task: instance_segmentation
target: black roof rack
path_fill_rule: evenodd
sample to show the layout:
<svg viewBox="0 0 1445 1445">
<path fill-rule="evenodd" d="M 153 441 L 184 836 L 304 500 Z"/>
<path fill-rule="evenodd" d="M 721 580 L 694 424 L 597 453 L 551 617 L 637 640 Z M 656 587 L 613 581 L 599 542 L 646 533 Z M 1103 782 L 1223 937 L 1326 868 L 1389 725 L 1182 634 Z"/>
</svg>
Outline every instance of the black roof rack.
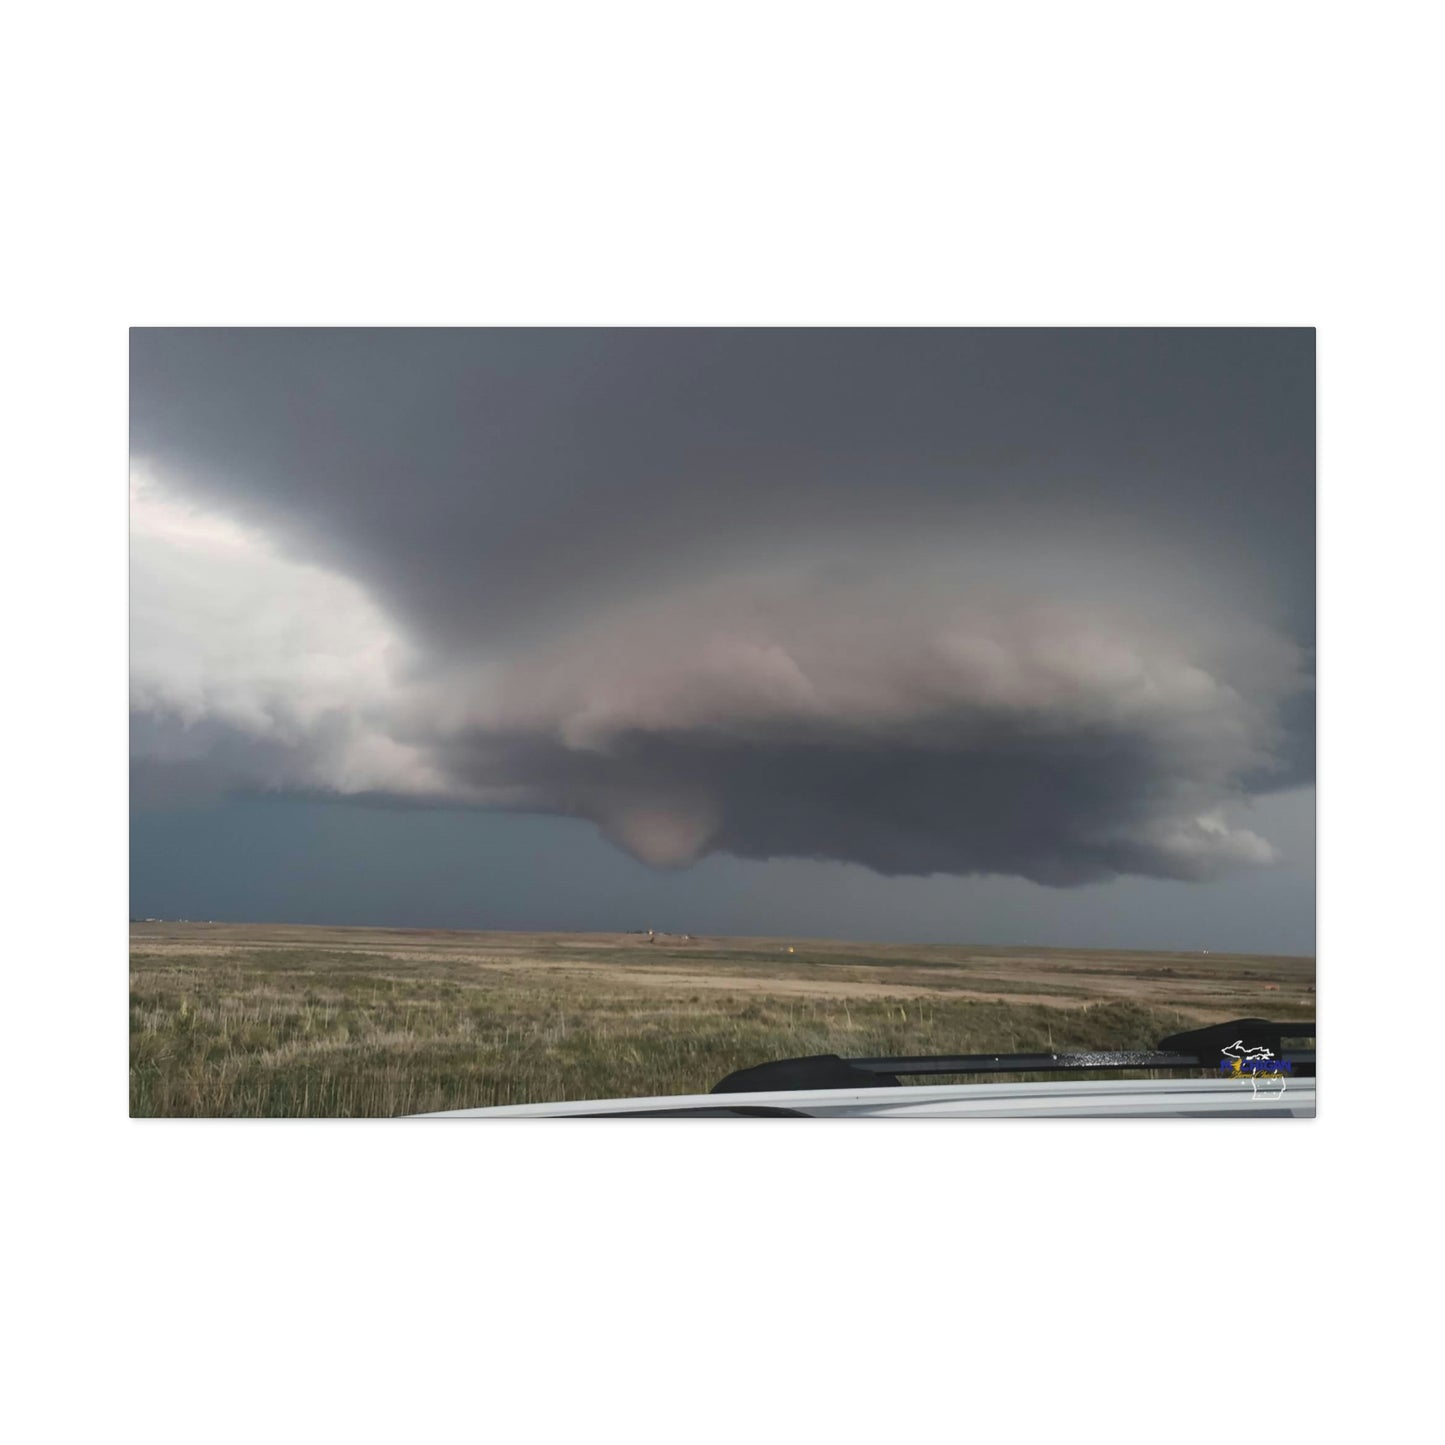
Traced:
<svg viewBox="0 0 1445 1445">
<path fill-rule="evenodd" d="M 1296 1076 L 1314 1077 L 1315 1050 L 1283 1050 L 1283 1041 L 1313 1039 L 1316 1023 L 1243 1019 L 1171 1035 L 1161 1040 L 1155 1051 L 1108 1051 L 1069 1053 L 1023 1053 L 864 1058 L 848 1058 L 827 1054 L 765 1063 L 733 1072 L 713 1087 L 713 1094 L 793 1090 L 868 1088 L 899 1085 L 901 1076 L 1056 1072 L 1074 1070 L 1130 1070 L 1193 1071 L 1219 1068 L 1226 1049 L 1238 1044 L 1247 1050 L 1266 1047 L 1275 1058 L 1289 1061 Z"/>
</svg>

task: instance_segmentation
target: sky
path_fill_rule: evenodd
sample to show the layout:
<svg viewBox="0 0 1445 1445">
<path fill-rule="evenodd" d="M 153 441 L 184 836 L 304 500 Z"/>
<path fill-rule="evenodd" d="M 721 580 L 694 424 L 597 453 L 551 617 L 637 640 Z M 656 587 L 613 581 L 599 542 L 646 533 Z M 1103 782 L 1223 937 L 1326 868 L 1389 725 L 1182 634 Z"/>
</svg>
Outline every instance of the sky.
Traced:
<svg viewBox="0 0 1445 1445">
<path fill-rule="evenodd" d="M 1314 950 L 1314 332 L 1307 330 L 136 330 L 131 341 L 131 632 L 132 914 L 403 926 L 594 929 L 1310 953 Z"/>
</svg>

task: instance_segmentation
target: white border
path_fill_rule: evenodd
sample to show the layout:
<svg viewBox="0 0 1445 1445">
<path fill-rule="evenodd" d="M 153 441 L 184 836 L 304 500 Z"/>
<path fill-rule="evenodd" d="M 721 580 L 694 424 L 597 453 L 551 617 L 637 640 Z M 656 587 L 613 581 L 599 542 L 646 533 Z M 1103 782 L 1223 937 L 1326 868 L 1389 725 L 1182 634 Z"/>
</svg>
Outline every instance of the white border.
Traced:
<svg viewBox="0 0 1445 1445">
<path fill-rule="evenodd" d="M 1427 6 L 845 5 L 135 5 L 31 9 L 11 24 L 11 327 L 6 343 L 13 455 L 6 597 L 11 636 L 8 985 L 13 1281 L 16 1438 L 206 1440 L 540 1438 L 618 1433 L 635 1439 L 912 1438 L 924 1427 L 997 1438 L 1401 1429 L 1420 1402 L 1424 1332 L 1404 1330 L 1425 1257 L 1422 1172 L 1438 1110 L 1418 1086 L 1438 1016 L 1436 669 L 1438 294 L 1430 136 L 1441 121 Z M 1321 386 L 1322 996 L 1327 1086 L 1316 1124 L 730 1127 L 570 1124 L 459 1131 L 390 1124 L 131 1123 L 123 1117 L 125 326 L 206 323 L 1318 324 Z M 1370 1061 L 1390 1050 L 1388 1090 Z"/>
</svg>

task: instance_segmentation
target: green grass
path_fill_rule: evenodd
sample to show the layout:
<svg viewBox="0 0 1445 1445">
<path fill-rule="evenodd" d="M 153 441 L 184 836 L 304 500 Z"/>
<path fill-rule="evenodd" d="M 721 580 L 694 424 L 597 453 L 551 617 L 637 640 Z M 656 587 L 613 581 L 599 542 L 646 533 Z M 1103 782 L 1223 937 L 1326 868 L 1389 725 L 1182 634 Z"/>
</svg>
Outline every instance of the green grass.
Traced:
<svg viewBox="0 0 1445 1445">
<path fill-rule="evenodd" d="M 629 983 L 593 966 L 598 954 L 572 944 L 522 957 L 515 948 L 451 953 L 394 947 L 297 946 L 188 948 L 182 943 L 132 953 L 130 1110 L 135 1116 L 328 1117 L 391 1116 L 456 1108 L 555 1100 L 704 1092 L 733 1069 L 783 1057 L 829 1052 L 866 1055 L 1152 1047 L 1162 1035 L 1198 1021 L 1175 1008 L 1118 997 L 1079 1008 L 958 996 L 945 985 L 925 998 L 769 994 L 760 966 L 803 980 L 831 959 L 799 957 L 782 964 L 772 952 L 689 956 L 685 962 L 708 986 Z M 676 958 L 637 951 L 618 955 L 619 970 L 679 964 Z M 987 985 L 1028 993 L 1009 983 L 995 960 Z M 1251 995 L 1237 1012 L 1264 1012 Z M 855 968 L 873 962 L 851 953 L 844 962 Z"/>
</svg>

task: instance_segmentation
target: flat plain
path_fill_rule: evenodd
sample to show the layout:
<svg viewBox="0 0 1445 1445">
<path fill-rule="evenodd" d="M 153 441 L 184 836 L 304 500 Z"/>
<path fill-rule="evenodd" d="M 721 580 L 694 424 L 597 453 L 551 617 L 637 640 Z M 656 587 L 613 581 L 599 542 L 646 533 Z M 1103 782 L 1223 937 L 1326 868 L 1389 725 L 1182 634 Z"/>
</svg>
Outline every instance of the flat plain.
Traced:
<svg viewBox="0 0 1445 1445">
<path fill-rule="evenodd" d="M 534 934 L 261 925 L 133 922 L 130 947 L 131 1113 L 136 1116 L 378 1117 L 499 1104 L 704 1092 L 731 1070 L 777 1058 L 832 1052 L 847 1056 L 1150 1047 L 1170 1031 L 1238 1017 L 1313 1018 L 1314 958 L 1220 954 L 1078 950 L 625 934 Z"/>
</svg>

